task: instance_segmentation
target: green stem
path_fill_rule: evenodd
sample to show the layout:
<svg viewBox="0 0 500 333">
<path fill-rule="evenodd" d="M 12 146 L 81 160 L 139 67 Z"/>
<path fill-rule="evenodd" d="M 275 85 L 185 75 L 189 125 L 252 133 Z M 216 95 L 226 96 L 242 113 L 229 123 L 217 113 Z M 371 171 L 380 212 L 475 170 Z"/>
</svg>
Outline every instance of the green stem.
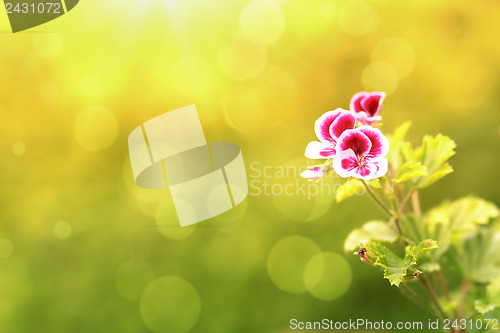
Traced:
<svg viewBox="0 0 500 333">
<path fill-rule="evenodd" d="M 421 211 L 419 199 L 418 191 L 413 191 L 412 194 L 411 199 L 412 197 L 412 203 L 414 211 L 414 213 L 418 216 L 419 216 L 421 215 Z"/>
<path fill-rule="evenodd" d="M 399 236 L 400 239 L 402 239 L 402 236 L 403 232 L 400 224 L 399 217 L 395 217 L 394 220 Z M 408 245 L 404 243 L 403 243 L 403 245 Z"/>
<path fill-rule="evenodd" d="M 437 296 L 434 290 L 431 288 L 426 279 L 423 275 L 419 275 L 419 280 L 423 285 L 426 290 L 426 291 L 434 304 L 440 316 L 444 319 L 449 319 L 448 315 L 446 313 L 443 309 Z"/>
<path fill-rule="evenodd" d="M 377 204 L 381 207 L 383 211 L 389 215 L 391 218 L 394 215 L 387 207 L 371 190 L 364 180 L 361 180 L 365 187 L 367 191 Z"/>
<path fill-rule="evenodd" d="M 404 210 L 409 201 L 412 197 L 415 190 L 410 190 L 410 191 L 407 196 L 403 199 L 403 201 L 399 207 L 398 212 L 398 214 L 401 214 Z"/>
<path fill-rule="evenodd" d="M 396 213 L 394 219 L 399 235 L 401 241 L 402 238 L 402 233 L 403 235 L 402 229 L 400 225 L 399 216 L 402 214 L 410 199 L 416 191 L 414 190 L 410 190 L 408 194 L 403 200 L 398 209 L 396 204 L 393 211 L 397 211 L 397 215 Z M 403 245 L 407 245 L 407 242 L 403 241 Z M 396 202 L 396 201 L 397 200 L 393 201 Z"/>
<path fill-rule="evenodd" d="M 469 287 L 469 283 L 470 283 L 468 279 L 465 279 L 462 285 L 461 290 L 461 298 L 460 317 L 463 318 L 464 318 L 466 314 L 467 299 L 467 295 Z"/>
<path fill-rule="evenodd" d="M 393 218 L 399 235 L 400 240 L 402 240 L 402 236 L 403 232 L 400 224 L 399 217 L 399 212 L 397 213 L 395 213 Z M 396 212 L 398 211 L 398 206 L 396 200 L 396 198 L 394 198 L 392 202 L 393 204 L 393 211 Z M 403 241 L 403 245 L 405 245 L 404 243 Z"/>
<path fill-rule="evenodd" d="M 401 284 L 400 289 L 402 293 L 402 294 L 415 303 L 419 305 L 424 309 L 428 311 L 431 307 L 432 309 L 432 305 L 428 300 L 421 296 L 415 291 L 410 287 L 409 287 L 405 284 Z"/>
<path fill-rule="evenodd" d="M 437 271 L 436 274 L 437 279 L 441 289 L 445 298 L 448 302 L 451 302 L 451 298 L 449 290 L 447 286 L 446 281 L 442 272 L 443 271 Z"/>
<path fill-rule="evenodd" d="M 441 289 L 445 298 L 448 302 L 451 302 L 451 297 L 449 289 L 446 283 L 446 280 L 441 270 L 436 272 L 436 276 Z M 455 308 L 453 311 L 453 316 L 460 321 L 461 317 Z"/>
</svg>

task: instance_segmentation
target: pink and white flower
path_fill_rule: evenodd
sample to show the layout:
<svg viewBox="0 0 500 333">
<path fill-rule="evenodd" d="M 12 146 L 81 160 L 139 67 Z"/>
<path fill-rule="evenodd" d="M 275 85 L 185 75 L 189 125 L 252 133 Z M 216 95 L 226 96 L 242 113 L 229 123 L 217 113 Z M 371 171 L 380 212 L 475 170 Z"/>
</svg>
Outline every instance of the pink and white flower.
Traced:
<svg viewBox="0 0 500 333">
<path fill-rule="evenodd" d="M 316 166 L 304 171 L 300 174 L 301 176 L 302 177 L 312 181 L 316 181 L 326 176 L 326 172 L 325 172 L 323 167 L 321 166 Z"/>
<path fill-rule="evenodd" d="M 384 92 L 374 92 L 370 93 L 366 92 L 357 92 L 352 98 L 350 104 L 350 110 L 354 113 L 357 120 L 362 123 L 368 125 L 373 125 L 376 121 L 380 121 L 382 117 L 378 115 L 382 108 L 382 105 L 386 95 Z"/>
<path fill-rule="evenodd" d="M 315 133 L 320 141 L 316 141 L 310 142 L 306 148 L 305 155 L 307 158 L 314 159 L 325 159 L 332 158 L 336 153 L 335 147 L 339 138 L 344 131 L 355 127 L 356 120 L 352 113 L 340 108 L 336 109 L 337 110 L 327 112 L 320 117 L 315 123 Z"/>
<path fill-rule="evenodd" d="M 333 159 L 332 164 L 334 170 L 339 176 L 344 178 L 353 177 L 365 180 L 370 180 L 384 176 L 388 170 L 388 161 L 386 157 L 389 151 L 389 142 L 379 129 L 368 126 L 363 126 L 356 129 L 345 130 L 339 138 L 335 149 L 337 153 Z"/>
</svg>

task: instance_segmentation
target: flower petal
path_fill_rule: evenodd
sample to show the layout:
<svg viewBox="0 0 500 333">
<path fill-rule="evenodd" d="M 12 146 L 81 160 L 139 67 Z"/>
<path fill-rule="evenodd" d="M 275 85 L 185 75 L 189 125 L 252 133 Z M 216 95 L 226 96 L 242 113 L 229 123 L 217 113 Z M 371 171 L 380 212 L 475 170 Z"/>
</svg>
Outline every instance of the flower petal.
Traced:
<svg viewBox="0 0 500 333">
<path fill-rule="evenodd" d="M 388 169 L 388 161 L 385 157 L 377 159 L 365 159 L 366 164 L 357 168 L 352 170 L 350 176 L 353 177 L 368 181 L 374 179 L 379 178 L 383 176 L 387 173 Z"/>
<path fill-rule="evenodd" d="M 381 120 L 383 118 L 382 117 L 378 115 L 371 117 L 368 116 L 366 112 L 362 111 L 361 112 L 355 113 L 356 120 L 361 123 L 367 125 L 372 125 L 376 122 Z"/>
<path fill-rule="evenodd" d="M 336 111 L 340 111 L 340 114 L 338 116 L 331 125 L 329 130 L 330 134 L 334 139 L 338 139 L 343 132 L 348 129 L 352 129 L 354 128 L 356 123 L 356 119 L 353 115 L 353 114 L 345 110 L 341 109 L 337 109 Z"/>
<path fill-rule="evenodd" d="M 369 162 L 372 163 L 377 166 L 377 169 L 375 173 L 374 174 L 372 179 L 379 178 L 387 174 L 388 170 L 388 162 L 387 158 L 384 157 L 374 161 Z"/>
<path fill-rule="evenodd" d="M 379 129 L 368 126 L 363 126 L 356 129 L 364 133 L 368 137 L 372 144 L 370 152 L 368 154 L 369 157 L 382 157 L 387 155 L 389 151 L 389 141 L 382 133 Z"/>
<path fill-rule="evenodd" d="M 343 132 L 339 138 L 335 149 L 337 153 L 348 149 L 352 149 L 357 157 L 364 157 L 370 152 L 372 145 L 371 141 L 365 134 L 360 131 L 356 129 L 351 129 Z"/>
<path fill-rule="evenodd" d="M 317 141 L 312 141 L 314 142 L 310 142 L 306 148 L 305 152 L 305 156 L 310 159 L 325 159 L 332 158 L 335 154 L 336 152 L 334 148 L 334 145 L 326 143 L 319 142 Z"/>
<path fill-rule="evenodd" d="M 334 143 L 335 141 L 330 134 L 330 127 L 335 120 L 341 113 L 338 109 L 334 111 L 329 111 L 324 114 L 317 119 L 315 123 L 315 132 L 319 140 L 324 143 Z"/>
<path fill-rule="evenodd" d="M 350 105 L 350 110 L 356 113 L 363 111 L 363 109 L 361 103 L 362 100 L 370 94 L 366 92 L 358 92 L 351 98 Z"/>
<path fill-rule="evenodd" d="M 309 180 L 318 180 L 325 176 L 326 175 L 323 171 L 323 168 L 320 166 L 303 171 L 300 175 L 304 178 L 305 178 Z"/>
<path fill-rule="evenodd" d="M 385 99 L 386 94 L 383 92 L 371 92 L 373 93 L 368 93 L 368 95 L 363 99 L 360 102 L 363 111 L 364 111 L 371 117 L 375 116 L 379 113 L 382 108 L 382 104 L 384 99 Z"/>
<path fill-rule="evenodd" d="M 375 165 L 371 164 L 366 164 L 364 165 L 359 167 L 353 170 L 354 174 L 352 174 L 352 177 L 355 177 L 364 180 L 370 180 L 375 178 L 374 175 L 376 171 L 377 170 Z"/>
<path fill-rule="evenodd" d="M 348 150 L 341 151 L 336 154 L 332 161 L 332 166 L 334 170 L 339 176 L 343 178 L 347 178 L 351 176 L 353 170 L 357 167 L 358 163 L 357 157 L 352 149 L 346 149 Z"/>
</svg>

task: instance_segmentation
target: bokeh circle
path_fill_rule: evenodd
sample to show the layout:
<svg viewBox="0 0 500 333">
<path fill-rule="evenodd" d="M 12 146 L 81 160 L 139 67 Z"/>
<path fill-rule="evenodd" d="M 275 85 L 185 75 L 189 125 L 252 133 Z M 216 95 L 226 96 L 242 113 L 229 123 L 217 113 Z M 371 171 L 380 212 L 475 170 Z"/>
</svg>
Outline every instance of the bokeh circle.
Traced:
<svg viewBox="0 0 500 333">
<path fill-rule="evenodd" d="M 109 147 L 116 139 L 119 127 L 116 117 L 111 111 L 106 108 L 99 106 L 92 106 L 81 111 L 75 118 L 73 127 L 75 137 L 78 143 L 85 148 L 92 151 L 98 151 Z"/>
<path fill-rule="evenodd" d="M 305 268 L 304 273 L 304 282 L 307 289 L 313 296 L 319 299 L 327 301 L 336 299 L 343 295 L 348 289 L 352 280 L 352 271 L 346 259 L 337 253 L 329 252 L 324 252 L 316 255 L 310 259 Z"/>
<path fill-rule="evenodd" d="M 190 331 L 198 321 L 201 310 L 201 302 L 199 294 L 192 284 L 182 278 L 175 276 L 166 276 L 155 280 L 149 284 L 142 294 L 140 302 L 140 311 L 143 321 L 147 327 L 156 333 L 185 333 Z"/>
<path fill-rule="evenodd" d="M 267 268 L 270 278 L 275 285 L 282 290 L 291 293 L 300 293 L 306 291 L 306 286 L 303 279 L 305 267 L 312 258 L 322 252 L 317 244 L 308 238 L 301 236 L 291 236 L 277 242 L 270 251 L 267 261 Z"/>
<path fill-rule="evenodd" d="M 115 274 L 115 283 L 117 290 L 122 297 L 133 302 L 139 300 L 144 289 L 156 278 L 153 269 L 145 262 L 136 260 L 132 260 L 124 263 L 118 268 Z"/>
</svg>

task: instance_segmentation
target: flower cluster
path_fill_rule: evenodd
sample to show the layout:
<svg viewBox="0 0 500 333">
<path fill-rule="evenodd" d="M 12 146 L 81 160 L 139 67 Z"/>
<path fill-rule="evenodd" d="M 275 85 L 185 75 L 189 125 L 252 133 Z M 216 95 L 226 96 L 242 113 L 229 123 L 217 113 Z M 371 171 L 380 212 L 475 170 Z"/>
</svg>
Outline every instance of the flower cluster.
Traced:
<svg viewBox="0 0 500 333">
<path fill-rule="evenodd" d="M 381 116 L 378 115 L 381 110 L 385 94 L 381 92 L 359 92 L 352 97 L 350 105 L 352 110 L 348 111 L 340 108 L 333 111 L 329 111 L 322 115 L 315 123 L 315 132 L 319 140 L 310 142 L 306 148 L 305 157 L 312 159 L 328 159 L 324 165 L 313 167 L 303 172 L 301 176 L 310 180 L 318 180 L 327 174 L 332 169 L 342 178 L 354 177 L 364 180 L 370 180 L 384 176 L 388 170 L 388 161 L 386 157 L 389 151 L 389 142 L 379 129 L 372 127 L 376 122 L 381 120 Z"/>
<path fill-rule="evenodd" d="M 404 137 L 411 123 L 405 122 L 393 131 L 389 155 L 389 141 L 377 127 L 381 119 L 380 112 L 386 94 L 378 92 L 360 92 L 351 97 L 350 110 L 338 109 L 324 113 L 315 123 L 315 130 L 318 140 L 308 143 L 305 153 L 307 158 L 324 160 L 323 164 L 312 166 L 300 175 L 309 180 L 318 180 L 333 172 L 341 178 L 350 178 L 335 189 L 335 200 L 339 202 L 356 194 L 358 189 L 366 189 L 366 192 L 387 216 L 385 220 L 370 220 L 350 232 L 344 243 L 344 250 L 358 256 L 363 262 L 383 268 L 383 276 L 391 285 L 404 288 L 405 294 L 418 303 L 426 302 L 425 306 L 434 309 L 440 317 L 456 321 L 462 318 L 472 318 L 480 320 L 500 310 L 500 234 L 497 221 L 500 211 L 495 204 L 473 196 L 469 196 L 452 201 L 448 200 L 428 211 L 422 211 L 419 201 L 420 192 L 453 171 L 448 161 L 455 153 L 456 144 L 452 139 L 442 134 L 424 136 L 421 145 L 415 148 Z M 451 276 L 449 287 L 446 276 L 450 272 L 461 272 Z M 452 301 L 446 295 L 462 295 Z M 427 297 L 419 297 L 422 289 L 427 293 Z M 440 280 L 439 284 L 428 283 L 435 279 Z M 460 219 L 462 226 L 457 228 L 457 224 Z M 421 282 L 423 288 L 414 285 Z"/>
</svg>

